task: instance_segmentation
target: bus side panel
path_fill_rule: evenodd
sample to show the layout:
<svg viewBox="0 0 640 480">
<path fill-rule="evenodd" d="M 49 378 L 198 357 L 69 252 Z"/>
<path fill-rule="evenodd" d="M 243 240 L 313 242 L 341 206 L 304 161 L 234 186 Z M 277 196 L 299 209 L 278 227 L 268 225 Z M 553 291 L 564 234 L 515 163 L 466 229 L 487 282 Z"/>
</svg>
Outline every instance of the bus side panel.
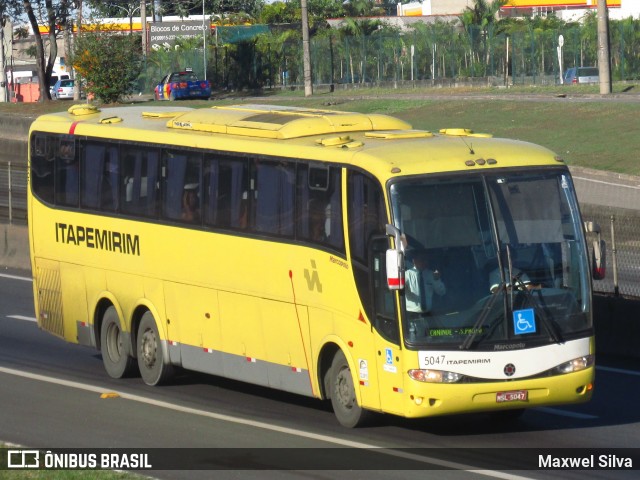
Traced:
<svg viewBox="0 0 640 480">
<path fill-rule="evenodd" d="M 217 292 L 214 290 L 165 281 L 164 286 L 166 311 L 168 324 L 168 333 L 167 340 L 180 343 L 180 355 L 182 366 L 188 369 L 219 375 L 223 375 L 222 360 L 220 353 L 222 346 L 218 308 Z"/>
<path fill-rule="evenodd" d="M 260 298 L 227 292 L 219 292 L 219 315 L 221 327 L 222 349 L 227 355 L 223 355 L 224 376 L 268 387 L 268 369 L 265 361 L 266 355 L 260 310 Z"/>
<path fill-rule="evenodd" d="M 312 396 L 311 387 L 309 362 L 305 354 L 306 347 L 309 343 L 308 313 L 306 307 L 297 307 L 293 304 L 284 302 L 271 301 L 263 299 L 261 303 L 262 325 L 266 349 L 269 374 L 269 386 L 286 391 Z"/>
<path fill-rule="evenodd" d="M 313 395 L 304 343 L 308 344 L 308 326 L 306 310 L 303 306 L 297 309 L 293 304 L 226 292 L 219 292 L 221 347 L 224 376 L 235 379 L 309 396 Z M 298 312 L 301 318 L 298 322 Z"/>
<path fill-rule="evenodd" d="M 73 343 L 79 343 L 85 345 L 91 345 L 91 334 L 89 328 L 89 320 L 87 308 L 87 299 L 84 273 L 83 268 L 76 265 L 63 263 L 60 266 L 62 308 L 64 313 L 64 339 Z"/>
</svg>

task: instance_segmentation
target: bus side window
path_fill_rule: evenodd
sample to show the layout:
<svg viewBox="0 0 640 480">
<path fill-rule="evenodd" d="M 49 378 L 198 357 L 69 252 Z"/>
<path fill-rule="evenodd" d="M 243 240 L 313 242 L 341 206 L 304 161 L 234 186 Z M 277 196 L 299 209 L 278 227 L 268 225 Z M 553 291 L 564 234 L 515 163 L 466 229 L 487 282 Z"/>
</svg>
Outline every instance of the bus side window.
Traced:
<svg viewBox="0 0 640 480">
<path fill-rule="evenodd" d="M 101 204 L 100 206 L 102 210 L 114 212 L 118 212 L 119 202 L 119 155 L 118 148 L 114 146 L 109 146 L 106 152 L 105 165 L 102 178 L 101 191 Z"/>
<path fill-rule="evenodd" d="M 178 220 L 190 223 L 200 223 L 200 184 L 201 158 L 200 154 L 193 154 L 189 152 L 183 152 L 164 150 L 162 168 L 164 190 L 163 211 L 163 217 L 173 220 Z"/>
<path fill-rule="evenodd" d="M 340 251 L 344 251 L 344 237 L 342 223 L 341 177 L 341 168 L 327 167 L 328 174 L 322 188 L 315 187 L 310 178 L 310 171 L 313 167 L 299 163 L 297 175 L 297 202 L 298 208 L 296 226 L 297 224 L 297 239 L 330 246 Z"/>
<path fill-rule="evenodd" d="M 351 171 L 348 179 L 349 199 L 349 239 L 353 258 L 361 260 L 364 264 L 368 264 L 368 243 L 373 235 L 385 233 L 386 214 L 384 206 L 384 199 L 381 187 L 376 181 L 358 172 Z"/>
<path fill-rule="evenodd" d="M 122 153 L 123 159 L 121 179 L 122 197 L 122 212 L 131 214 L 152 217 L 157 216 L 158 208 L 158 183 L 159 155 L 157 150 L 132 147 L 122 147 Z"/>
<path fill-rule="evenodd" d="M 293 163 L 258 161 L 256 165 L 256 185 L 257 195 L 255 201 L 255 231 L 262 233 L 293 237 L 294 227 L 295 175 L 295 168 Z"/>
<path fill-rule="evenodd" d="M 30 178 L 33 192 L 40 200 L 50 203 L 54 203 L 54 160 L 53 145 L 54 137 L 36 133 L 32 141 L 31 162 L 31 174 Z"/>
<path fill-rule="evenodd" d="M 56 203 L 60 205 L 71 206 L 78 206 L 79 196 L 79 182 L 80 176 L 78 160 L 76 154 L 75 143 L 74 139 L 60 138 L 57 147 L 55 154 L 55 166 L 56 172 L 55 177 L 56 181 L 55 189 Z"/>
<path fill-rule="evenodd" d="M 87 208 L 98 209 L 100 206 L 100 193 L 105 160 L 106 145 L 99 143 L 87 143 L 81 150 L 82 164 L 83 168 L 81 198 L 81 205 Z"/>
<path fill-rule="evenodd" d="M 249 184 L 247 160 L 241 159 L 219 159 L 212 155 L 205 158 L 203 182 L 204 202 L 204 220 L 206 224 L 221 228 L 246 229 L 247 225 L 248 196 Z"/>
<path fill-rule="evenodd" d="M 81 205 L 85 208 L 101 210 L 109 212 L 116 212 L 118 208 L 118 171 L 119 167 L 117 147 L 104 143 L 88 142 L 82 145 L 81 152 L 82 180 L 81 185 Z"/>
<path fill-rule="evenodd" d="M 384 199 L 382 189 L 378 182 L 374 179 L 356 171 L 348 171 L 348 212 L 349 238 L 354 275 L 359 295 L 364 309 L 370 319 L 374 318 L 373 286 L 371 282 L 372 275 L 371 268 L 372 263 L 370 244 L 373 238 L 379 235 L 384 236 L 384 227 L 386 223 L 386 213 L 384 207 Z"/>
</svg>

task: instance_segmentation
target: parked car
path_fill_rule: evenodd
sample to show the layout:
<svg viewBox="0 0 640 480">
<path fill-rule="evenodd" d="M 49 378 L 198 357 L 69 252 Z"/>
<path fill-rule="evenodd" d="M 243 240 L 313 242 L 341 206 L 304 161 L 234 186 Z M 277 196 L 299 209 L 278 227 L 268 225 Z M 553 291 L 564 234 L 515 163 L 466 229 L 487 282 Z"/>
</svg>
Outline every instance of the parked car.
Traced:
<svg viewBox="0 0 640 480">
<path fill-rule="evenodd" d="M 599 83 L 599 71 L 597 67 L 573 67 L 566 70 L 563 79 L 563 83 L 568 85 L 575 84 L 588 84 Z"/>
<path fill-rule="evenodd" d="M 197 76 L 191 69 L 188 68 L 184 71 L 171 73 L 164 77 L 160 83 L 154 89 L 155 100 L 172 100 L 192 98 L 210 99 L 211 93 L 211 84 L 209 80 L 199 80 Z"/>
<path fill-rule="evenodd" d="M 65 74 L 59 74 L 53 73 L 50 78 L 49 87 L 49 91 L 51 98 L 54 98 L 54 88 L 56 84 L 59 80 L 68 79 L 69 79 L 69 75 Z"/>
<path fill-rule="evenodd" d="M 74 80 L 70 79 L 62 79 L 57 81 L 53 88 L 53 92 L 52 99 L 74 99 Z"/>
</svg>

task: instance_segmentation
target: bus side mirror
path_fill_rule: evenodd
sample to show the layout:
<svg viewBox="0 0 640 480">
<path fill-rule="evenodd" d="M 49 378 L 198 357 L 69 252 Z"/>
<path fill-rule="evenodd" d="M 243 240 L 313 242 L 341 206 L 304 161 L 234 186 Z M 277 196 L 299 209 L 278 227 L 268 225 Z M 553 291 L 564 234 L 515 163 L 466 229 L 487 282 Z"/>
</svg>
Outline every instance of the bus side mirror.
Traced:
<svg viewBox="0 0 640 480">
<path fill-rule="evenodd" d="M 585 228 L 588 233 L 597 233 L 597 239 L 593 241 L 592 260 L 591 264 L 592 266 L 592 276 L 594 280 L 601 280 L 605 278 L 606 274 L 606 245 L 605 241 L 601 239 L 601 232 L 600 227 L 597 223 L 588 221 L 590 222 L 585 222 Z"/>
<path fill-rule="evenodd" d="M 404 289 L 405 282 L 404 267 L 404 256 L 401 251 L 394 249 L 388 249 L 386 252 L 386 263 L 387 283 L 389 290 L 400 290 Z"/>
<path fill-rule="evenodd" d="M 387 285 L 390 290 L 400 290 L 404 289 L 405 283 L 404 254 L 402 250 L 401 233 L 394 225 L 386 224 L 386 234 L 394 237 L 395 245 L 395 249 L 388 249 L 386 252 L 386 265 Z"/>
</svg>

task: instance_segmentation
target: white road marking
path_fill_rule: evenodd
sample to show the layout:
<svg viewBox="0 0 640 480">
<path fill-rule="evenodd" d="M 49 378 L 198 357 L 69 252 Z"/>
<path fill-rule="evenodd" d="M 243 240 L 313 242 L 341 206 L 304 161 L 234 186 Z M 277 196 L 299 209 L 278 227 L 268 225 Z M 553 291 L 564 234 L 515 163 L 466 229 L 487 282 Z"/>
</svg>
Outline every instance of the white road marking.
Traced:
<svg viewBox="0 0 640 480">
<path fill-rule="evenodd" d="M 640 376 L 640 372 L 639 371 L 635 371 L 623 369 L 608 367 L 600 366 L 596 366 L 596 370 L 599 370 L 609 372 L 617 373 L 635 376 Z"/>
<path fill-rule="evenodd" d="M 17 280 L 32 282 L 34 280 L 30 277 L 26 277 L 0 273 L 0 277 Z"/>
<path fill-rule="evenodd" d="M 549 414 L 568 417 L 577 419 L 590 420 L 597 419 L 600 417 L 591 415 L 574 412 L 557 409 L 545 407 L 535 408 L 535 410 L 543 412 Z"/>
<path fill-rule="evenodd" d="M 31 317 L 19 315 L 7 315 L 7 318 L 9 318 L 26 321 L 33 322 L 37 322 L 37 320 L 35 317 Z"/>
<path fill-rule="evenodd" d="M 577 176 L 572 176 L 573 179 L 603 184 L 616 187 L 630 188 L 633 189 L 640 190 L 640 186 L 637 186 L 627 185 L 599 180 L 593 179 Z"/>
<path fill-rule="evenodd" d="M 17 370 L 4 367 L 0 367 L 0 372 L 11 375 L 101 394 L 108 392 L 113 392 L 125 399 L 189 414 L 196 415 L 213 419 L 277 432 L 342 446 L 363 449 L 375 449 L 383 454 L 409 459 L 427 464 L 440 466 L 445 468 L 468 471 L 484 476 L 509 480 L 522 480 L 530 478 L 491 470 L 482 470 L 473 466 L 394 450 L 376 445 L 341 439 L 330 436 L 312 433 L 253 420 L 238 418 L 231 416 L 183 406 L 128 393 L 114 391 L 109 388 L 85 384 Z"/>
</svg>

